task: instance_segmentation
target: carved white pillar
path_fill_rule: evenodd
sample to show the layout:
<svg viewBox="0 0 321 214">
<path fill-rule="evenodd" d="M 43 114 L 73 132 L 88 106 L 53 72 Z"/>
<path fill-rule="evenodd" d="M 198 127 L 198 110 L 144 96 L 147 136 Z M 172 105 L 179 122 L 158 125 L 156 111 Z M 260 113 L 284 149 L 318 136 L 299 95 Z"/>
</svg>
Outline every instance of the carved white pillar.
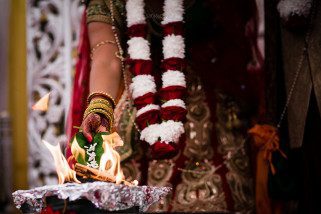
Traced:
<svg viewBox="0 0 321 214">
<path fill-rule="evenodd" d="M 28 123 L 29 157 L 29 183 L 31 187 L 57 183 L 55 168 L 53 164 L 53 159 L 41 140 L 43 139 L 53 144 L 59 143 L 65 146 L 67 139 L 64 132 L 66 118 L 70 100 L 74 60 L 72 56 L 72 52 L 76 47 L 78 39 L 78 34 L 83 7 L 80 6 L 79 0 L 27 0 L 27 54 L 28 97 L 29 117 Z M 42 112 L 32 111 L 31 107 L 37 100 L 50 91 L 51 93 L 48 112 Z"/>
</svg>

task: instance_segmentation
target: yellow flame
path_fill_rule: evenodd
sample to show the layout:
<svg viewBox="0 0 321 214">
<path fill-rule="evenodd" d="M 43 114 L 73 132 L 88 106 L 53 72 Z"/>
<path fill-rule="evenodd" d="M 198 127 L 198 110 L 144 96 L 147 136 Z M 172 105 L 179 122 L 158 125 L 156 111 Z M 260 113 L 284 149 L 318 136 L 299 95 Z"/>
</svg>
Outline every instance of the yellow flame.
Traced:
<svg viewBox="0 0 321 214">
<path fill-rule="evenodd" d="M 48 109 L 49 102 L 50 92 L 48 93 L 38 100 L 32 107 L 33 110 L 43 111 L 47 111 Z"/>
<path fill-rule="evenodd" d="M 138 185 L 138 182 L 136 180 L 130 183 L 125 181 L 125 177 L 121 168 L 120 161 L 120 156 L 114 148 L 119 146 L 123 146 L 123 142 L 119 135 L 115 132 L 109 135 L 102 135 L 103 141 L 103 145 L 102 145 L 104 152 L 101 157 L 99 165 L 99 172 L 103 172 L 104 175 L 108 174 L 108 177 L 112 179 L 117 185 L 123 182 L 128 185 Z M 73 181 L 79 183 L 81 182 L 76 178 L 76 172 L 70 168 L 67 161 L 61 151 L 59 143 L 55 146 L 54 146 L 47 142 L 43 140 L 43 142 L 49 150 L 53 156 L 58 176 L 59 184 L 61 184 L 67 181 Z M 73 155 L 78 157 L 79 155 L 85 159 L 85 150 L 80 147 L 77 142 L 72 142 L 72 151 Z"/>
<path fill-rule="evenodd" d="M 55 164 L 58 177 L 58 183 L 61 184 L 62 184 L 67 181 L 73 181 L 77 183 L 81 183 L 80 182 L 76 177 L 76 172 L 70 168 L 67 161 L 61 151 L 59 142 L 55 147 L 46 141 L 43 140 L 44 145 L 47 147 L 54 159 Z"/>
<path fill-rule="evenodd" d="M 103 140 L 103 146 L 104 152 L 101 158 L 99 166 L 99 171 L 103 171 L 113 178 L 115 179 L 116 184 L 118 184 L 122 182 L 125 178 L 125 177 L 122 170 L 121 171 L 120 160 L 120 156 L 116 150 L 114 150 L 115 147 L 124 145 L 123 144 L 123 142 L 120 137 L 116 132 L 113 133 L 109 135 L 104 135 L 102 136 Z"/>
<path fill-rule="evenodd" d="M 85 160 L 85 150 L 80 147 L 77 141 L 76 137 L 74 137 L 74 139 L 71 145 L 71 151 L 73 155 L 76 160 L 80 157 L 79 156 L 84 160 Z"/>
</svg>

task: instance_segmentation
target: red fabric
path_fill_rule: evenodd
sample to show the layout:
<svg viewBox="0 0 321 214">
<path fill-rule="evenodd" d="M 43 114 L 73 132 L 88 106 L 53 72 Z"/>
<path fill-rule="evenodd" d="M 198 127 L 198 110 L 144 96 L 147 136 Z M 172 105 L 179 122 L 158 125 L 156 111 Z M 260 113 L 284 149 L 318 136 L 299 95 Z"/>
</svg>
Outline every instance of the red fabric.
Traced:
<svg viewBox="0 0 321 214">
<path fill-rule="evenodd" d="M 60 211 L 54 211 L 51 206 L 49 206 L 45 207 L 45 208 L 41 210 L 40 214 L 60 214 Z"/>
<path fill-rule="evenodd" d="M 161 100 L 163 101 L 167 101 L 171 99 L 182 99 L 182 97 L 184 97 L 186 93 L 186 88 L 181 86 L 169 86 L 165 88 L 162 88 L 160 91 Z"/>
<path fill-rule="evenodd" d="M 129 37 L 141 37 L 146 38 L 147 34 L 147 28 L 146 24 L 137 24 L 135 25 L 134 25 L 130 27 L 129 27 L 127 32 Z"/>
<path fill-rule="evenodd" d="M 137 60 L 129 59 L 125 62 L 130 66 L 129 68 L 130 72 L 135 76 L 145 74 L 151 74 L 153 70 L 153 64 L 151 60 L 140 60 L 142 59 Z"/>
<path fill-rule="evenodd" d="M 76 66 L 76 71 L 74 79 L 74 84 L 72 94 L 72 98 L 66 126 L 66 133 L 68 137 L 68 142 L 72 137 L 78 130 L 72 127 L 75 126 L 81 126 L 83 114 L 87 104 L 86 101 L 89 91 L 89 86 L 90 64 L 90 47 L 88 35 L 88 31 L 86 21 L 86 11 L 85 9 L 82 19 L 81 25 L 80 40 L 78 48 L 78 54 L 79 52 L 78 60 Z M 71 156 L 71 152 L 69 144 L 66 151 L 66 157 Z"/>
<path fill-rule="evenodd" d="M 158 123 L 159 119 L 159 110 L 151 110 L 142 114 L 136 118 L 136 123 L 138 126 L 141 131 L 149 125 L 155 124 Z"/>
<path fill-rule="evenodd" d="M 63 212 L 63 210 L 59 210 L 55 211 L 53 210 L 52 206 L 48 205 L 46 207 L 41 210 L 40 214 L 59 214 L 63 213 L 68 214 L 77 214 L 75 213 L 77 212 L 73 211 L 68 210 Z"/>
<path fill-rule="evenodd" d="M 187 115 L 187 110 L 181 107 L 175 106 L 167 106 L 169 107 L 162 108 L 161 111 L 161 118 L 164 120 L 184 121 L 185 121 L 186 113 Z"/>
<path fill-rule="evenodd" d="M 171 34 L 178 35 L 183 35 L 184 28 L 183 27 L 183 23 L 181 22 L 173 22 L 169 23 L 165 25 L 163 25 L 163 30 L 164 36 L 171 35 Z"/>
<path fill-rule="evenodd" d="M 173 58 L 168 58 L 163 60 L 162 63 L 162 70 L 166 71 L 167 70 L 175 70 L 182 71 L 184 70 L 186 66 L 186 62 L 185 60 L 180 58 L 172 57 Z"/>
</svg>

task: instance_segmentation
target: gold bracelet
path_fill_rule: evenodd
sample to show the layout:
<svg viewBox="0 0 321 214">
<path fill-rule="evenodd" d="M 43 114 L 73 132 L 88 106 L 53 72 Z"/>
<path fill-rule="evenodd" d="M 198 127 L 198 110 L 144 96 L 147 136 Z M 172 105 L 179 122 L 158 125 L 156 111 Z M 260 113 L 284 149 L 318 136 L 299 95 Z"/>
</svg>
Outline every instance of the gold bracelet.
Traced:
<svg viewBox="0 0 321 214">
<path fill-rule="evenodd" d="M 91 100 L 89 105 L 95 104 L 99 104 L 97 103 L 102 104 L 108 106 L 111 108 L 112 108 L 112 104 L 109 100 L 103 99 L 93 99 L 95 100 Z"/>
<path fill-rule="evenodd" d="M 113 109 L 110 105 L 106 105 L 101 103 L 93 103 L 91 102 L 87 107 L 85 112 L 93 109 L 102 109 L 112 114 L 113 114 Z"/>
<path fill-rule="evenodd" d="M 95 111 L 104 112 L 104 115 L 109 115 L 107 116 L 113 118 L 113 111 L 109 111 L 104 109 L 98 108 L 87 108 L 85 112 L 84 111 L 84 115 L 83 119 L 84 119 L 91 113 Z"/>
<path fill-rule="evenodd" d="M 95 109 L 102 109 L 110 112 L 113 113 L 113 110 L 111 106 L 100 103 L 90 103 L 90 104 L 87 108 L 88 110 Z"/>
<path fill-rule="evenodd" d="M 101 109 L 92 109 L 87 111 L 86 111 L 83 117 L 83 121 L 84 120 L 88 117 L 89 114 L 94 113 L 100 113 L 102 114 L 111 120 L 113 120 L 112 117 L 113 119 L 113 114 L 111 114 Z"/>
<path fill-rule="evenodd" d="M 98 43 L 92 48 L 90 52 L 90 57 L 92 61 L 93 59 L 93 55 L 96 50 L 101 46 L 108 44 L 112 44 L 116 45 L 116 42 L 114 41 L 108 40 L 104 40 L 106 41 L 102 41 Z"/>
<path fill-rule="evenodd" d="M 113 106 L 113 110 L 116 106 L 116 103 L 113 97 L 107 93 L 105 92 L 95 92 L 91 93 L 88 97 L 87 102 L 89 104 L 92 98 L 96 96 L 101 96 L 105 98 L 110 101 L 111 101 L 111 102 Z"/>
<path fill-rule="evenodd" d="M 94 109 L 86 110 L 83 117 L 83 120 L 85 120 L 89 114 L 95 112 L 100 112 L 98 113 L 104 112 L 104 116 L 105 114 L 106 118 L 108 114 L 108 118 L 112 118 L 115 116 L 110 112 L 108 112 L 102 109 L 96 108 Z"/>
</svg>

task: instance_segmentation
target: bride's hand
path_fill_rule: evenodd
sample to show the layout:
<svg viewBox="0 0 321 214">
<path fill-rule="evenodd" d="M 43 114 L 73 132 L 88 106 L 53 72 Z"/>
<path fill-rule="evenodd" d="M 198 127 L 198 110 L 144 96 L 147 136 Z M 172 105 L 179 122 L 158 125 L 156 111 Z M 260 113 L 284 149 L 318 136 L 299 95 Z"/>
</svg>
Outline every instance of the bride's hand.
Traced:
<svg viewBox="0 0 321 214">
<path fill-rule="evenodd" d="M 94 113 L 90 113 L 83 121 L 81 127 L 83 131 L 83 133 L 88 142 L 92 142 L 93 138 L 92 134 L 94 133 L 103 132 L 107 132 L 109 125 L 108 121 L 106 118 L 99 114 Z"/>
</svg>

